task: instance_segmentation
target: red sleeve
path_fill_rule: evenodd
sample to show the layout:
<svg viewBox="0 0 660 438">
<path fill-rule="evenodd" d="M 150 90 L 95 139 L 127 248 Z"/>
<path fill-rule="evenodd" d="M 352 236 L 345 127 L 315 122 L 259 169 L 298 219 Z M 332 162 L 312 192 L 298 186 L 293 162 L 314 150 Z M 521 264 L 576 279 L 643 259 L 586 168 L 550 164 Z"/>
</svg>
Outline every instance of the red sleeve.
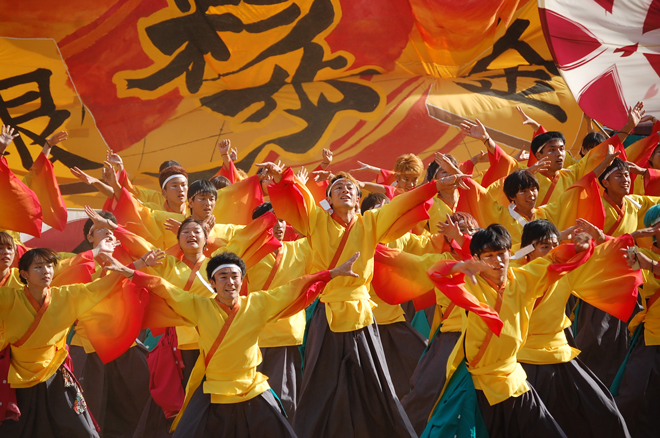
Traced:
<svg viewBox="0 0 660 438">
<path fill-rule="evenodd" d="M 42 209 L 37 195 L 14 175 L 11 171 L 4 157 L 0 157 L 0 194 L 2 197 L 2 207 L 0 210 L 0 228 L 23 233 L 29 234 L 40 238 L 42 225 Z"/>
</svg>

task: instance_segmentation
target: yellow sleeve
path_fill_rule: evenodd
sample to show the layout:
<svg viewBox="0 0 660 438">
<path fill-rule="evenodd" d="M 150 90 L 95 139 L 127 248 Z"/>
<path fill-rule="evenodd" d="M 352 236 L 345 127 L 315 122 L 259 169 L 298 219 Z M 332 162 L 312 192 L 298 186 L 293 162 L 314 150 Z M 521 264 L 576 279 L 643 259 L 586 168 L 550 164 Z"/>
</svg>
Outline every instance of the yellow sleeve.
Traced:
<svg viewBox="0 0 660 438">
<path fill-rule="evenodd" d="M 574 180 L 575 181 L 579 180 L 588 173 L 591 172 L 604 160 L 608 153 L 609 142 L 605 141 L 592 149 L 581 159 L 573 165 L 566 168 L 572 169 Z"/>
<path fill-rule="evenodd" d="M 255 310 L 262 313 L 266 322 L 274 322 L 281 318 L 289 317 L 303 310 L 315 300 L 319 284 L 314 291 L 310 291 L 310 287 L 318 282 L 325 283 L 331 281 L 331 275 L 329 271 L 322 271 L 315 274 L 306 275 L 296 279 L 284 285 L 268 291 L 264 291 L 254 292 L 250 294 L 251 304 L 255 306 Z"/>
<path fill-rule="evenodd" d="M 132 281 L 137 287 L 143 287 L 164 300 L 173 311 L 184 319 L 183 325 L 195 327 L 198 323 L 198 318 L 197 301 L 206 299 L 185 291 L 173 285 L 162 278 L 135 271 Z"/>
<path fill-rule="evenodd" d="M 423 220 L 428 219 L 428 214 L 426 209 L 423 204 L 434 196 L 437 192 L 435 182 L 430 182 L 413 190 L 396 196 L 389 204 L 385 205 L 379 209 L 369 211 L 365 213 L 365 219 L 371 215 L 375 221 L 375 233 L 376 241 L 383 243 L 387 243 L 397 239 L 412 229 L 415 225 Z"/>
<path fill-rule="evenodd" d="M 284 220 L 303 235 L 308 236 L 313 232 L 316 221 L 319 214 L 325 214 L 322 208 L 318 207 L 313 196 L 307 187 L 294 177 L 292 169 L 288 167 L 284 172 L 279 183 L 270 185 L 268 189 L 270 199 L 277 217 Z"/>
<path fill-rule="evenodd" d="M 444 236 L 438 233 L 431 235 L 417 235 L 413 233 L 408 233 L 400 238 L 402 244 L 400 248 L 402 251 L 416 255 L 423 255 L 429 253 L 441 253 L 444 246 Z"/>
<path fill-rule="evenodd" d="M 100 302 L 125 280 L 124 276 L 116 272 L 112 272 L 107 275 L 92 282 L 87 284 L 73 284 L 50 289 L 68 298 L 71 305 L 66 307 L 70 310 L 73 321 L 81 315 L 91 309 Z"/>
</svg>

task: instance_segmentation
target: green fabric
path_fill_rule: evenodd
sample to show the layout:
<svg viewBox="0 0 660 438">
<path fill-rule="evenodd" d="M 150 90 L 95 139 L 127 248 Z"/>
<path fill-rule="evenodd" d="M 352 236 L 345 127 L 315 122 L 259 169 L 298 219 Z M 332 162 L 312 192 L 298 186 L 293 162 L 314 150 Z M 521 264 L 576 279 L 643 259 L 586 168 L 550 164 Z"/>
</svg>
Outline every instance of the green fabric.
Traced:
<svg viewBox="0 0 660 438">
<path fill-rule="evenodd" d="M 306 315 L 306 325 L 304 333 L 303 342 L 298 348 L 301 356 L 301 373 L 304 369 L 304 361 L 306 344 L 310 325 L 313 315 L 317 307 L 319 300 L 317 297 L 314 302 L 305 309 Z"/>
<path fill-rule="evenodd" d="M 442 326 L 442 324 L 440 324 L 436 330 L 433 337 L 429 342 L 420 357 L 420 358 L 418 362 L 419 363 L 425 355 L 429 349 L 431 345 L 431 344 L 439 334 Z"/>
<path fill-rule="evenodd" d="M 430 333 L 431 328 L 428 323 L 428 320 L 424 311 L 417 311 L 414 316 L 412 322 L 411 320 L 411 325 L 423 336 L 427 339 L 429 339 Z"/>
<path fill-rule="evenodd" d="M 73 323 L 67 336 L 67 337 L 66 343 L 69 347 L 71 344 L 72 339 L 75 334 L 75 328 L 77 324 L 77 321 Z"/>
<path fill-rule="evenodd" d="M 279 397 L 272 388 L 269 388 L 269 390 L 275 398 L 277 401 L 283 414 L 286 418 L 289 418 L 288 415 L 285 410 L 280 398 Z"/>
<path fill-rule="evenodd" d="M 620 368 L 617 373 L 613 382 L 610 388 L 611 394 L 615 397 L 619 395 L 620 385 L 632 351 L 639 339 L 644 330 L 644 323 L 640 323 L 637 327 L 632 337 L 630 346 L 626 356 Z"/>
<path fill-rule="evenodd" d="M 146 336 L 144 341 L 143 342 L 144 346 L 150 351 L 151 351 L 155 348 L 158 343 L 159 340 L 162 335 L 161 335 L 154 337 L 150 329 L 146 329 Z"/>
<path fill-rule="evenodd" d="M 488 433 L 478 405 L 476 392 L 471 376 L 463 360 L 448 382 L 447 386 L 434 410 L 424 431 L 420 438 L 445 438 L 449 437 L 464 438 L 488 438 Z"/>
<path fill-rule="evenodd" d="M 574 310 L 574 317 L 572 323 L 572 328 L 573 338 L 577 337 L 578 331 L 578 320 L 580 308 L 581 308 L 582 300 L 578 299 L 577 303 Z"/>
</svg>

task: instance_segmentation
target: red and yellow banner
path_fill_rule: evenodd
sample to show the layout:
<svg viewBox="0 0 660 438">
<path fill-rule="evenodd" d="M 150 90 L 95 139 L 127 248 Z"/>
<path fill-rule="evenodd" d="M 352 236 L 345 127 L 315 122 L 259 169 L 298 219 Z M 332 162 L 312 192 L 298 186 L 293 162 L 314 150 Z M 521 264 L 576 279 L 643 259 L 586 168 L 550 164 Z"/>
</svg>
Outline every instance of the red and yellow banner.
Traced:
<svg viewBox="0 0 660 438">
<path fill-rule="evenodd" d="M 457 127 L 464 118 L 478 118 L 492 130 L 492 137 L 511 151 L 529 144 L 532 129 L 521 125 L 514 106 L 519 106 L 548 129 L 562 130 L 571 144 L 581 140 L 582 113 L 555 67 L 544 39 L 536 2 L 504 0 L 472 2 L 403 0 L 103 0 L 90 5 L 80 0 L 62 0 L 46 7 L 39 2 L 25 1 L 11 7 L 12 16 L 0 17 L 0 38 L 0 57 L 0 117 L 5 124 L 16 124 L 22 131 L 26 146 L 11 146 L 10 165 L 18 174 L 25 173 L 31 157 L 36 157 L 39 142 L 52 130 L 68 129 L 70 137 L 53 156 L 56 172 L 69 206 L 103 202 L 91 189 L 74 179 L 65 167 L 83 164 L 96 177 L 108 147 L 120 153 L 133 182 L 155 188 L 157 168 L 163 160 L 176 159 L 196 178 L 209 177 L 222 165 L 215 146 L 220 138 L 230 138 L 239 151 L 237 166 L 251 173 L 259 161 L 281 159 L 288 165 L 316 166 L 321 159 L 321 148 L 329 148 L 335 153 L 334 170 L 354 169 L 358 160 L 388 169 L 403 152 L 413 152 L 425 159 L 438 150 L 454 154 L 461 161 L 483 149 L 482 143 L 463 137 Z M 22 76 L 41 69 L 50 70 L 48 94 L 36 81 L 13 85 Z M 40 102 L 54 102 L 43 115 L 32 114 L 17 121 L 16 115 L 38 105 L 35 92 L 40 93 Z M 6 95 L 20 105 L 8 108 Z"/>
</svg>

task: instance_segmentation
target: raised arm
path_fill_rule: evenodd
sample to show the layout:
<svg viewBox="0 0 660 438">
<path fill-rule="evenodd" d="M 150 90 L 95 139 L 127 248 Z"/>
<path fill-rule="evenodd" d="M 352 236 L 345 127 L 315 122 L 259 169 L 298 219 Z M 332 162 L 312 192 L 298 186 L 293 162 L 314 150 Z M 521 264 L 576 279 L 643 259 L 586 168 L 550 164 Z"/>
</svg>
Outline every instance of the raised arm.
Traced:
<svg viewBox="0 0 660 438">
<path fill-rule="evenodd" d="M 288 168 L 283 171 L 270 162 L 269 173 L 273 175 L 275 183 L 270 185 L 268 189 L 275 213 L 277 217 L 282 219 L 304 235 L 307 236 L 313 231 L 313 226 L 319 213 L 324 214 L 321 208 L 317 206 L 313 196 L 306 187 L 302 185 L 296 180 L 292 169 Z"/>
</svg>

